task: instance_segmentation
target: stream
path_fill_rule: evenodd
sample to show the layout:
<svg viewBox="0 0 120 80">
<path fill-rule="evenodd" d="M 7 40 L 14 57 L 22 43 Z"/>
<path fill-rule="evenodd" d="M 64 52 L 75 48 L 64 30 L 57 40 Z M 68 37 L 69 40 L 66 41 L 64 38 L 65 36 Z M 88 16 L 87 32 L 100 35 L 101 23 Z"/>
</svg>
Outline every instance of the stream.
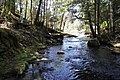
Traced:
<svg viewBox="0 0 120 80">
<path fill-rule="evenodd" d="M 110 50 L 105 46 L 102 46 L 98 48 L 88 48 L 87 46 L 87 42 L 89 39 L 87 36 L 83 35 L 84 36 L 74 37 L 65 37 L 62 45 L 53 46 L 45 50 L 45 51 L 44 55 L 45 59 L 49 59 L 50 60 L 45 60 L 37 62 L 34 64 L 30 64 L 29 66 L 28 73 L 27 71 L 25 78 L 22 80 L 120 80 L 120 57 L 119 55 L 115 55 L 111 54 Z M 58 51 L 64 51 L 64 54 L 57 54 Z"/>
</svg>

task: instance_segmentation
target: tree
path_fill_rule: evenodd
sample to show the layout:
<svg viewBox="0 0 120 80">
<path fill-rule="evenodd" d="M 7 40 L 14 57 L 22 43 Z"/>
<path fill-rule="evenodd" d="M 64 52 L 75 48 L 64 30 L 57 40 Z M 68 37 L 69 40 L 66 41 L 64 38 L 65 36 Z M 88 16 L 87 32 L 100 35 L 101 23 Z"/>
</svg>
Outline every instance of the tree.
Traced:
<svg viewBox="0 0 120 80">
<path fill-rule="evenodd" d="M 39 17 L 41 4 L 42 4 L 42 0 L 39 0 L 38 11 L 37 9 L 36 17 L 34 23 L 34 24 L 38 24 L 36 23 L 39 22 Z"/>
<path fill-rule="evenodd" d="M 95 32 L 96 35 L 96 24 L 97 20 L 96 22 L 97 16 L 96 18 L 97 11 L 96 7 L 97 9 L 97 2 L 98 1 L 94 0 L 94 20 Z"/>
<path fill-rule="evenodd" d="M 60 26 L 60 30 L 62 30 L 62 27 L 64 16 L 65 13 L 63 13 L 61 19 Z"/>
<path fill-rule="evenodd" d="M 97 0 L 97 28 L 98 36 L 100 36 L 100 23 L 99 25 L 100 21 L 100 0 Z"/>
<path fill-rule="evenodd" d="M 32 25 L 32 21 L 33 19 L 32 16 L 33 18 L 32 13 L 32 0 L 31 0 L 31 5 L 30 10 L 31 22 Z"/>
<path fill-rule="evenodd" d="M 26 20 L 27 10 L 28 4 L 28 0 L 26 0 L 25 12 L 25 18 Z"/>
<path fill-rule="evenodd" d="M 89 9 L 89 2 L 87 2 L 88 7 L 87 8 L 88 19 L 89 21 L 90 29 L 94 38 L 96 37 L 96 35 L 92 25 L 91 15 Z"/>
</svg>

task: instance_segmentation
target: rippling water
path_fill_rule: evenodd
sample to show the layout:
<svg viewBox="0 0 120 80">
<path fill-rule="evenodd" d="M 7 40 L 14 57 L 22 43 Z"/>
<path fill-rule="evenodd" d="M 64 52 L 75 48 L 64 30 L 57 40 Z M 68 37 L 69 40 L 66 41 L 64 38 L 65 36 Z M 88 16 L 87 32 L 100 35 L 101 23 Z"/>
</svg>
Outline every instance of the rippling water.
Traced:
<svg viewBox="0 0 120 80">
<path fill-rule="evenodd" d="M 63 45 L 60 45 L 51 47 L 48 49 L 47 50 L 44 55 L 45 57 L 50 59 L 52 61 L 50 62 L 40 62 L 36 64 L 34 64 L 34 68 L 31 64 L 28 70 L 28 73 L 25 73 L 30 77 L 26 79 L 26 78 L 23 80 L 30 80 L 28 79 L 35 80 L 115 80 L 113 79 L 118 80 L 120 79 L 120 56 L 112 55 L 110 51 L 105 47 L 95 48 L 88 48 L 87 45 L 87 39 L 89 39 L 85 36 L 82 36 L 75 38 L 76 37 L 64 38 L 63 43 Z M 62 51 L 60 50 L 64 51 L 65 54 L 57 54 L 58 51 Z"/>
</svg>

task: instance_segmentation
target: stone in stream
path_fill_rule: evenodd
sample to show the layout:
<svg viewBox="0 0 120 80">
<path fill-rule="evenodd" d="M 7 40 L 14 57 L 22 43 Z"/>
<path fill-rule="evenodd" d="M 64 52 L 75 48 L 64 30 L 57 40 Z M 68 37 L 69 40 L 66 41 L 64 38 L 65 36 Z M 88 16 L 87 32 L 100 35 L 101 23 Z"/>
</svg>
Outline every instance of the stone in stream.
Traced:
<svg viewBox="0 0 120 80">
<path fill-rule="evenodd" d="M 37 58 L 41 59 L 43 56 L 41 53 L 37 52 L 34 53 L 34 54 L 36 57 Z"/>
<path fill-rule="evenodd" d="M 48 67 L 48 71 L 52 71 L 56 69 L 54 67 L 50 67 L 49 69 Z"/>
<path fill-rule="evenodd" d="M 65 54 L 64 51 L 58 51 L 57 54 Z"/>
<path fill-rule="evenodd" d="M 51 62 L 51 60 L 47 58 L 41 58 L 41 61 L 46 62 Z"/>
<path fill-rule="evenodd" d="M 72 48 L 72 46 L 69 46 L 69 48 Z"/>
<path fill-rule="evenodd" d="M 99 40 L 95 38 L 96 39 L 93 39 L 89 40 L 87 44 L 89 48 L 90 47 L 99 47 L 100 45 L 100 44 Z"/>
</svg>

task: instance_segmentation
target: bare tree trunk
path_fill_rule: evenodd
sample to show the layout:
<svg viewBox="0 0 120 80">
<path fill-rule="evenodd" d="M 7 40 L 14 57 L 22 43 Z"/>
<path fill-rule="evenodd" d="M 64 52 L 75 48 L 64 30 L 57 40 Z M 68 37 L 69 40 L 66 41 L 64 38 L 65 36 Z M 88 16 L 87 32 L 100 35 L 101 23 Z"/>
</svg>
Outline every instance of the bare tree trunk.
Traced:
<svg viewBox="0 0 120 80">
<path fill-rule="evenodd" d="M 32 18 L 33 20 L 32 15 L 32 0 L 31 1 L 31 6 L 30 11 L 31 21 L 31 25 L 32 23 Z"/>
<path fill-rule="evenodd" d="M 39 17 L 40 9 L 42 1 L 43 0 L 39 0 L 39 4 L 36 16 L 34 23 L 35 24 L 39 21 Z"/>
<path fill-rule="evenodd" d="M 97 20 L 96 13 L 96 9 L 97 5 L 96 7 L 97 2 L 98 1 L 94 0 L 95 4 L 94 2 L 94 16 L 95 14 L 94 20 L 95 32 L 96 35 L 96 21 L 97 23 L 96 18 Z"/>
<path fill-rule="evenodd" d="M 115 23 L 116 19 L 116 11 L 115 13 L 116 9 L 116 4 L 114 0 L 112 3 L 112 10 L 113 10 L 111 15 L 113 15 L 112 18 L 113 27 L 112 25 L 113 29 L 112 27 L 113 30 L 113 37 L 115 37 L 115 33 L 116 25 Z"/>
<path fill-rule="evenodd" d="M 28 1 L 26 0 L 26 4 L 25 13 L 25 18 L 26 20 L 27 11 Z"/>
<path fill-rule="evenodd" d="M 110 32 L 114 31 L 112 30 L 113 24 L 113 14 L 111 13 L 113 13 L 111 1 L 109 3 L 109 14 L 110 22 L 109 20 L 110 28 Z"/>
<path fill-rule="evenodd" d="M 91 19 L 91 15 L 89 11 L 88 10 L 88 15 L 89 21 L 90 29 L 94 38 L 96 38 L 96 35 L 93 28 Z"/>
<path fill-rule="evenodd" d="M 63 23 L 63 32 L 65 27 L 66 22 L 66 18 Z"/>
<path fill-rule="evenodd" d="M 109 1 L 107 8 L 107 26 L 108 24 L 107 29 L 109 34 L 110 33 L 111 23 L 111 19 L 110 18 L 111 14 L 110 16 L 111 10 L 110 3 Z"/>
<path fill-rule="evenodd" d="M 49 16 L 48 23 L 48 27 L 51 27 L 51 23 L 50 18 Z M 51 6 L 51 0 L 49 0 L 49 8 L 48 8 L 50 12 Z"/>
<path fill-rule="evenodd" d="M 100 0 L 98 0 L 97 5 L 97 28 L 98 36 L 100 36 L 100 24 L 99 26 L 100 20 Z"/>
<path fill-rule="evenodd" d="M 88 7 L 87 5 L 87 11 L 89 23 L 90 29 L 94 38 L 96 38 L 96 35 L 94 31 L 91 19 L 91 15 L 89 9 L 89 3 L 87 2 Z"/>
<path fill-rule="evenodd" d="M 42 9 L 42 7 L 40 11 L 41 23 L 43 20 L 43 14 L 42 11 L 43 13 Z"/>
<path fill-rule="evenodd" d="M 22 4 L 21 0 L 20 1 L 20 16 L 22 12 Z"/>
<path fill-rule="evenodd" d="M 45 0 L 44 1 L 43 5 L 44 3 L 44 11 L 43 22 L 45 22 L 45 17 L 46 13 L 45 15 L 46 11 Z"/>
<path fill-rule="evenodd" d="M 107 30 L 109 34 L 110 32 L 110 20 L 109 17 L 110 19 L 109 14 L 109 6 L 107 9 Z"/>
<path fill-rule="evenodd" d="M 48 27 L 47 23 L 48 24 L 47 16 L 47 12 L 48 0 L 46 0 L 46 27 Z"/>
<path fill-rule="evenodd" d="M 22 0 L 20 0 L 20 16 L 19 20 L 20 18 L 20 23 L 23 23 L 23 19 L 22 8 L 23 10 Z"/>
<path fill-rule="evenodd" d="M 62 27 L 64 16 L 65 13 L 63 13 L 61 18 L 60 29 L 61 31 Z"/>
</svg>

